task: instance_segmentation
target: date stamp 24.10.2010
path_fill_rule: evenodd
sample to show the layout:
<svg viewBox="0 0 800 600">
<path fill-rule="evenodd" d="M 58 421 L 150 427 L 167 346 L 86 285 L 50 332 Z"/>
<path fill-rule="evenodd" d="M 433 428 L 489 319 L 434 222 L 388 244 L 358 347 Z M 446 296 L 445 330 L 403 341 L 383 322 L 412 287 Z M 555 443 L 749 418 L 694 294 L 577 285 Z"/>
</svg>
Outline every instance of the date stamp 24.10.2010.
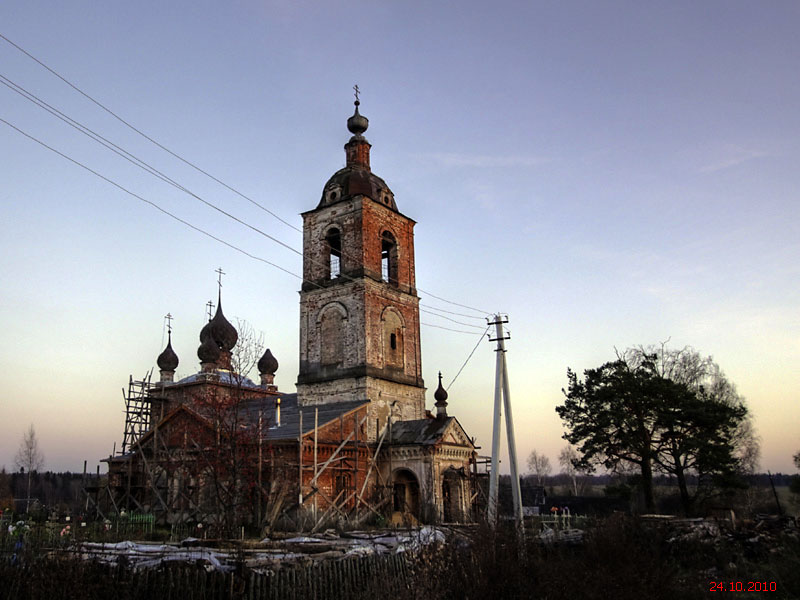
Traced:
<svg viewBox="0 0 800 600">
<path fill-rule="evenodd" d="M 773 581 L 709 581 L 709 591 L 713 592 L 717 591 L 726 592 L 773 592 L 777 591 L 777 583 Z"/>
</svg>

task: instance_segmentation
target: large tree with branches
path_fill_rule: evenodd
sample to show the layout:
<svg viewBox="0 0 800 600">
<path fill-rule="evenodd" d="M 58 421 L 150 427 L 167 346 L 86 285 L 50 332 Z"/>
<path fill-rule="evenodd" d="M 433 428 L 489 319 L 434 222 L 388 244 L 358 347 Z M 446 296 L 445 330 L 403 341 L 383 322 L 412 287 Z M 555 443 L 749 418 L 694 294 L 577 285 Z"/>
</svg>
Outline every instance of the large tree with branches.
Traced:
<svg viewBox="0 0 800 600">
<path fill-rule="evenodd" d="M 600 464 L 612 471 L 625 464 L 635 465 L 640 472 L 646 510 L 653 510 L 655 506 L 652 482 L 654 472 L 659 471 L 676 476 L 684 512 L 689 512 L 700 488 L 690 493 L 688 475 L 697 475 L 699 482 L 722 478 L 741 469 L 745 461 L 757 459 L 757 440 L 753 434 L 744 402 L 711 359 L 704 359 L 691 348 L 668 354 L 662 346 L 661 353 L 642 348 L 632 349 L 618 355 L 617 360 L 585 371 L 583 381 L 569 369 L 565 403 L 555 409 L 569 430 L 563 437 L 577 446 L 582 458 L 577 463 L 590 469 Z"/>
</svg>

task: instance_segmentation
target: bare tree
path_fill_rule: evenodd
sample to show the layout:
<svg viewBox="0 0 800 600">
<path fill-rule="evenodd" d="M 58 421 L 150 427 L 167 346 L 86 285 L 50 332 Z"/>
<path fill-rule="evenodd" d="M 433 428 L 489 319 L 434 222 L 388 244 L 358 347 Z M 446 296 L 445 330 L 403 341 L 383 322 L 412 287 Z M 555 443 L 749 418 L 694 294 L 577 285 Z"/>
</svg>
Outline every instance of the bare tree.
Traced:
<svg viewBox="0 0 800 600">
<path fill-rule="evenodd" d="M 579 458 L 578 454 L 574 447 L 570 444 L 563 447 L 559 455 L 559 463 L 563 469 L 563 473 L 569 477 L 572 483 L 574 496 L 578 496 L 577 481 L 577 474 L 578 472 L 575 463 Z"/>
<path fill-rule="evenodd" d="M 653 461 L 655 467 L 665 473 L 676 476 L 684 510 L 688 513 L 697 499 L 716 493 L 713 481 L 724 486 L 736 480 L 735 475 L 752 474 L 757 470 L 760 456 L 760 441 L 744 399 L 711 356 L 704 357 L 689 345 L 679 350 L 667 350 L 665 342 L 657 346 L 630 348 L 617 356 L 629 367 L 643 368 L 649 366 L 663 381 L 672 383 L 676 394 L 672 398 L 675 403 L 682 394 L 681 409 L 676 411 L 677 405 L 660 413 L 661 422 L 657 435 L 652 438 L 654 450 Z M 690 473 L 694 473 L 702 484 L 691 494 L 686 477 Z"/>
<path fill-rule="evenodd" d="M 29 428 L 24 434 L 15 458 L 15 465 L 22 471 L 27 473 L 26 514 L 29 510 L 30 506 L 31 475 L 35 471 L 39 471 L 44 466 L 44 456 L 40 449 L 33 424 L 31 424 Z"/>
<path fill-rule="evenodd" d="M 551 473 L 552 469 L 549 458 L 543 454 L 538 453 L 534 448 L 528 458 L 528 469 L 536 476 L 538 485 L 543 485 L 544 479 Z"/>
<path fill-rule="evenodd" d="M 230 386 L 206 389 L 194 397 L 194 404 L 213 426 L 215 435 L 211 437 L 200 430 L 189 436 L 195 449 L 202 449 L 199 453 L 201 474 L 210 493 L 208 498 L 214 522 L 222 533 L 231 535 L 247 521 L 256 506 L 260 508 L 263 497 L 260 474 L 262 467 L 257 450 L 265 427 L 269 428 L 269 418 L 262 419 L 253 408 L 262 397 L 248 377 L 262 355 L 264 347 L 263 333 L 257 333 L 247 321 L 237 319 L 237 343 L 231 351 L 231 369 L 228 382 Z"/>
<path fill-rule="evenodd" d="M 733 455 L 737 462 L 737 472 L 744 474 L 753 474 L 758 470 L 761 452 L 760 447 L 761 438 L 757 433 L 750 413 L 746 409 L 746 401 L 737 391 L 735 386 L 727 377 L 711 356 L 703 356 L 689 345 L 679 350 L 667 349 L 667 342 L 663 342 L 658 346 L 640 346 L 616 353 L 618 357 L 632 367 L 640 366 L 649 356 L 656 358 L 656 367 L 661 377 L 687 386 L 690 390 L 703 396 L 707 401 L 735 408 L 745 408 L 745 414 L 738 420 L 735 432 L 732 437 Z"/>
<path fill-rule="evenodd" d="M 236 328 L 238 335 L 238 340 L 236 345 L 232 351 L 232 357 L 233 375 L 235 379 L 242 380 L 249 376 L 255 366 L 262 355 L 265 347 L 263 332 L 255 330 L 250 323 L 245 320 L 236 318 Z"/>
</svg>

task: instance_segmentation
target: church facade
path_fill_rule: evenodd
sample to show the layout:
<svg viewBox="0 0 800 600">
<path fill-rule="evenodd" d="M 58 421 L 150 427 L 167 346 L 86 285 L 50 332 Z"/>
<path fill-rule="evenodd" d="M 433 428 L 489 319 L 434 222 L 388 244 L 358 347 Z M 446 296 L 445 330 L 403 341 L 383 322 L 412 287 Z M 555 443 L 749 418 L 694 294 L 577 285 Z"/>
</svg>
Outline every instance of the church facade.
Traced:
<svg viewBox="0 0 800 600">
<path fill-rule="evenodd" d="M 426 410 L 426 388 L 422 377 L 419 306 L 415 280 L 413 220 L 400 212 L 390 187 L 370 169 L 370 144 L 363 135 L 369 126 L 356 101 L 355 112 L 346 123 L 352 135 L 345 146 L 346 164 L 325 183 L 318 205 L 303 214 L 303 281 L 300 293 L 300 364 L 295 393 L 282 392 L 273 383 L 279 364 L 269 349 L 257 360 L 260 382 L 249 380 L 247 348 L 238 343 L 238 333 L 223 315 L 220 297 L 216 312 L 200 333 L 199 372 L 174 382 L 178 359 L 169 343 L 158 359 L 161 381 L 129 389 L 125 438 L 120 452 L 109 458 L 109 495 L 115 508 L 155 513 L 168 522 L 319 528 L 331 520 L 356 525 L 370 519 L 407 523 L 469 521 L 474 515 L 476 447 L 455 417 L 447 415 L 448 398 L 439 378 L 434 411 Z"/>
</svg>

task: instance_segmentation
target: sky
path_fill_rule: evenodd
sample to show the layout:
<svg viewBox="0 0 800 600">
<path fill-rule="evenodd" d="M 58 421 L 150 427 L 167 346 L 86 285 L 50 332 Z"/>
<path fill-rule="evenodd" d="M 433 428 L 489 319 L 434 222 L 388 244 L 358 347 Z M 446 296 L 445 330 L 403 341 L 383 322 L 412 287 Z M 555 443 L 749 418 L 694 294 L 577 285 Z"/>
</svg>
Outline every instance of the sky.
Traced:
<svg viewBox="0 0 800 600">
<path fill-rule="evenodd" d="M 422 305 L 422 357 L 429 409 L 440 370 L 450 393 L 449 408 L 485 453 L 490 454 L 495 354 L 484 334 L 486 313 L 508 313 L 511 339 L 506 342 L 511 396 L 520 464 L 536 448 L 556 465 L 564 431 L 554 409 L 562 402 L 568 366 L 579 373 L 614 359 L 616 350 L 668 341 L 668 348 L 690 347 L 713 357 L 747 401 L 762 442 L 762 470 L 794 472 L 791 456 L 800 449 L 800 207 L 800 75 L 800 5 L 795 2 L 686 1 L 478 2 L 283 1 L 57 2 L 8 0 L 0 8 L 0 178 L 0 465 L 10 469 L 24 432 L 33 423 L 49 470 L 93 470 L 123 439 L 123 388 L 152 369 L 165 343 L 164 315 L 171 313 L 179 377 L 199 370 L 196 352 L 207 301 L 217 298 L 217 268 L 223 268 L 223 305 L 228 318 L 245 320 L 260 333 L 280 363 L 275 382 L 283 392 L 293 392 L 298 370 L 300 255 L 301 244 L 301 212 L 315 208 L 326 180 L 343 165 L 355 83 L 361 91 L 361 112 L 370 119 L 371 169 L 390 185 L 400 211 L 415 220 L 416 272 Z M 185 188 L 263 233 L 242 225 L 114 154 L 12 90 L 14 83 L 154 167 Z M 94 103 L 89 96 L 171 152 L 156 146 Z M 81 94 L 7 41 L 13 42 L 87 95 Z M 174 155 L 205 170 L 229 188 L 208 178 Z"/>
</svg>

